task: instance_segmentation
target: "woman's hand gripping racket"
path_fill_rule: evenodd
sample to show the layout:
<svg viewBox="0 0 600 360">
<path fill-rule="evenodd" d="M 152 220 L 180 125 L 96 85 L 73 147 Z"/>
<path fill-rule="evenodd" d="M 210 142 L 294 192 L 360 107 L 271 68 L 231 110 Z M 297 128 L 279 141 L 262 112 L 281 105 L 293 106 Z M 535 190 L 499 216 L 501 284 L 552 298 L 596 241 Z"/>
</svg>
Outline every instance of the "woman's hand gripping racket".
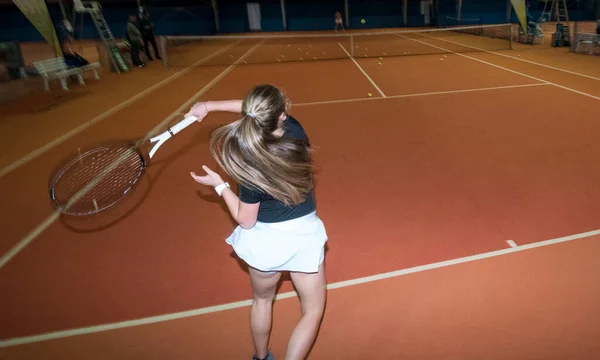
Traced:
<svg viewBox="0 0 600 360">
<path fill-rule="evenodd" d="M 159 135 L 149 139 L 150 144 L 155 143 L 147 154 L 146 151 L 148 140 L 143 139 L 132 145 L 110 145 L 98 147 L 81 154 L 69 162 L 57 172 L 51 180 L 49 187 L 51 200 L 54 207 L 63 214 L 81 216 L 97 213 L 112 206 L 122 199 L 133 189 L 149 164 L 149 161 L 160 147 L 169 139 L 199 119 L 199 117 L 190 115 L 183 120 Z"/>
</svg>

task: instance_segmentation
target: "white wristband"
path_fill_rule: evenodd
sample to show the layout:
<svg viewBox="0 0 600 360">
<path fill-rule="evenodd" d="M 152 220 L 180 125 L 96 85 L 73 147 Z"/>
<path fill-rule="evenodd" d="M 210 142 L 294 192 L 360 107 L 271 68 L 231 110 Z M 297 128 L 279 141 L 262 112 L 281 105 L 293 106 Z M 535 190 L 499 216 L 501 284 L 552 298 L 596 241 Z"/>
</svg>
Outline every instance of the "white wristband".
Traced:
<svg viewBox="0 0 600 360">
<path fill-rule="evenodd" d="M 230 185 L 226 182 L 222 184 L 215 187 L 215 190 L 219 196 L 221 196 L 225 188 L 230 188 Z"/>
</svg>

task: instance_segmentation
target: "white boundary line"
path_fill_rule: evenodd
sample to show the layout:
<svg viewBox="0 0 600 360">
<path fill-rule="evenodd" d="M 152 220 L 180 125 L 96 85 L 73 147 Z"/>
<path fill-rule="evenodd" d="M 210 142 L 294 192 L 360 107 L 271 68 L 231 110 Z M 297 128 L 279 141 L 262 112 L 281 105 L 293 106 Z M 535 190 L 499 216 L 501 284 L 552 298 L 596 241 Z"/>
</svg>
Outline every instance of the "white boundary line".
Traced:
<svg viewBox="0 0 600 360">
<path fill-rule="evenodd" d="M 37 226 L 19 242 L 0 258 L 0 268 L 1 268 L 31 242 L 39 235 L 45 230 L 60 217 L 60 213 L 57 211 L 53 211 L 53 213 L 49 216 L 41 223 Z"/>
<path fill-rule="evenodd" d="M 511 56 L 493 51 L 491 51 L 479 48 L 473 46 L 467 45 L 452 41 L 423 34 L 423 36 L 434 39 L 447 42 L 466 47 L 474 49 L 480 51 L 516 60 L 532 64 L 571 74 L 591 79 L 596 80 L 600 80 L 600 78 L 560 68 L 540 63 L 533 61 Z"/>
<path fill-rule="evenodd" d="M 247 51 L 243 56 L 239 58 L 231 65 L 195 94 L 169 116 L 163 120 L 149 132 L 146 135 L 143 141 L 146 141 L 150 138 L 161 128 L 167 124 L 176 116 L 181 113 L 184 108 L 189 108 L 196 99 L 201 96 L 231 71 L 244 59 L 256 50 L 260 46 L 265 42 L 262 41 Z M 53 223 L 60 217 L 60 213 L 55 210 L 50 216 L 37 226 L 18 243 L 0 258 L 0 269 Z"/>
<path fill-rule="evenodd" d="M 98 115 L 39 148 L 28 154 L 4 168 L 0 169 L 0 178 L 1 178 L 51 149 L 59 145 L 79 133 L 135 102 L 148 94 L 182 76 L 191 71 L 197 66 L 224 52 L 237 45 L 238 42 L 231 44 L 193 64 L 189 67 L 179 71 L 158 83 L 131 97 L 112 108 Z"/>
<path fill-rule="evenodd" d="M 554 86 L 560 88 L 592 98 L 600 101 L 600 97 L 595 96 L 587 93 L 570 88 L 545 80 L 529 75 L 498 65 L 479 59 L 463 54 L 459 53 L 416 39 L 397 34 L 399 36 L 403 38 L 407 39 L 424 44 L 429 46 L 435 48 L 463 57 L 479 62 L 513 73 Z"/>
<path fill-rule="evenodd" d="M 484 91 L 508 89 L 551 85 L 546 83 L 533 83 L 531 84 L 513 85 L 505 86 L 482 88 L 478 88 L 458 90 L 453 90 L 433 92 L 424 93 L 406 94 L 385 96 L 385 98 L 381 97 L 359 98 L 335 100 L 301 103 L 294 104 L 293 106 L 306 106 L 328 104 L 344 103 L 351 102 L 385 100 L 412 97 L 427 96 L 438 95 Z"/>
<path fill-rule="evenodd" d="M 350 60 L 352 60 L 354 63 L 358 68 L 379 92 L 385 99 L 386 95 L 383 92 L 377 85 L 370 77 L 350 54 L 342 45 L 342 44 L 338 42 L 338 44 L 343 50 L 346 53 Z"/>
<path fill-rule="evenodd" d="M 512 240 L 506 240 L 507 243 L 510 247 L 515 248 L 519 246 Z"/>
<path fill-rule="evenodd" d="M 168 117 L 151 130 L 150 133 L 154 133 L 158 132 L 160 128 L 165 126 L 176 117 L 181 117 L 181 114 L 187 112 L 192 105 L 200 97 L 213 87 L 217 83 L 239 65 L 243 60 L 249 56 L 259 47 L 264 44 L 266 40 L 262 40 L 247 51 L 244 55 L 239 58 L 231 65 L 218 75 L 210 82 L 207 84 L 183 104 L 178 108 Z"/>
<path fill-rule="evenodd" d="M 0 341 L 0 348 L 64 338 L 138 326 L 174 320 L 251 306 L 253 300 L 243 300 L 235 302 L 192 310 L 113 323 L 99 325 L 52 332 L 36 335 L 8 339 Z M 326 289 L 330 290 L 342 288 L 421 272 L 500 256 L 575 240 L 600 235 L 600 229 L 591 231 L 514 247 L 484 253 L 435 263 L 365 277 L 328 284 Z M 287 292 L 276 295 L 276 299 L 279 300 L 298 296 L 295 292 Z"/>
</svg>

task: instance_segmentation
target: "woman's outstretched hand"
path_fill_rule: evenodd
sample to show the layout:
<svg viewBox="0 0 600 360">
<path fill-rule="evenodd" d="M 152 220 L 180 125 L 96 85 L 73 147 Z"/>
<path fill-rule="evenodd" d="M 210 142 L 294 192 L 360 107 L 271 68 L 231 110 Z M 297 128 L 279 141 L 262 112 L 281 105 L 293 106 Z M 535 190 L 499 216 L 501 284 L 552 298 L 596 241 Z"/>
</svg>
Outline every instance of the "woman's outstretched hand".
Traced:
<svg viewBox="0 0 600 360">
<path fill-rule="evenodd" d="M 207 107 L 207 103 L 205 102 L 199 102 L 195 104 L 194 104 L 188 113 L 184 114 L 186 118 L 192 116 L 194 116 L 198 118 L 197 122 L 202 122 L 204 118 L 208 115 L 209 111 Z"/>
<path fill-rule="evenodd" d="M 220 175 L 216 173 L 206 166 L 204 164 L 202 167 L 206 174 L 207 175 L 201 176 L 197 175 L 194 171 L 190 172 L 193 179 L 197 182 L 204 185 L 215 187 L 224 183 Z"/>
</svg>

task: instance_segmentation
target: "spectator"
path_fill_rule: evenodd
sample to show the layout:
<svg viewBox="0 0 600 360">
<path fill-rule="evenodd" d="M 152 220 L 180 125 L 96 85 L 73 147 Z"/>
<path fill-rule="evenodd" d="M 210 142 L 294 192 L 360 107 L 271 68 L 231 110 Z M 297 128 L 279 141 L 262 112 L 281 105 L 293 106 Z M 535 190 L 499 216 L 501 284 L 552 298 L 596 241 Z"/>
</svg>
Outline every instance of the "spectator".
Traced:
<svg viewBox="0 0 600 360">
<path fill-rule="evenodd" d="M 129 20 L 127 26 L 127 40 L 130 44 L 131 48 L 130 50 L 132 62 L 134 66 L 143 67 L 146 65 L 140 60 L 140 50 L 142 47 L 142 35 L 136 25 L 136 15 L 130 15 Z"/>
<path fill-rule="evenodd" d="M 342 18 L 342 14 L 338 11 L 336 11 L 335 16 L 335 24 L 334 29 L 337 33 L 338 26 L 341 27 L 342 30 L 345 31 L 343 24 Z"/>
<path fill-rule="evenodd" d="M 140 27 L 141 33 L 143 38 L 144 50 L 149 60 L 153 60 L 149 50 L 149 43 L 151 44 L 154 50 L 155 55 L 156 59 L 161 59 L 158 50 L 154 34 L 154 26 L 150 19 L 149 10 L 145 9 L 140 19 Z"/>
<path fill-rule="evenodd" d="M 60 28 L 61 32 L 60 33 L 60 40 L 63 41 L 72 41 L 74 38 L 74 30 L 71 24 L 67 18 L 64 18 L 62 22 L 62 26 Z"/>
</svg>

